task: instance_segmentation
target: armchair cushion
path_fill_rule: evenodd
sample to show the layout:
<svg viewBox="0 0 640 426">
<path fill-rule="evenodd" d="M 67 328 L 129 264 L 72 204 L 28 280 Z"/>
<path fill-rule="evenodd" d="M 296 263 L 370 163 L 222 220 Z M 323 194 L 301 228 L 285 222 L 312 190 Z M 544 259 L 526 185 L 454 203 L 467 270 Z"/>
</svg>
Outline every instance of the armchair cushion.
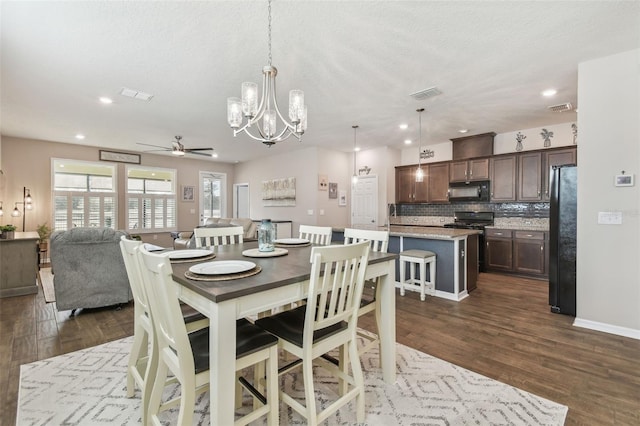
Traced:
<svg viewBox="0 0 640 426">
<path fill-rule="evenodd" d="M 87 227 L 55 232 L 51 237 L 50 245 L 52 269 L 54 273 L 54 287 L 56 298 L 56 303 L 58 311 L 82 308 L 93 308 L 125 303 L 132 299 L 129 283 L 119 244 L 121 236 L 129 234 L 123 231 L 116 231 L 110 228 L 92 228 Z"/>
</svg>

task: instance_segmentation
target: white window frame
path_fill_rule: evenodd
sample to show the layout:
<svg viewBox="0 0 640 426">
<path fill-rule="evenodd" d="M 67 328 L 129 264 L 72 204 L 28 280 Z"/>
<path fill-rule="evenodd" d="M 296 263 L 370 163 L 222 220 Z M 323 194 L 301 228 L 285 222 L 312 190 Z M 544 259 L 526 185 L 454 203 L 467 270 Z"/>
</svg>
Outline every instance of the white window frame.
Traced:
<svg viewBox="0 0 640 426">
<path fill-rule="evenodd" d="M 98 198 L 102 207 L 106 198 L 112 198 L 113 202 L 113 214 L 111 224 L 105 226 L 105 211 L 101 208 L 99 214 L 99 226 L 118 229 L 118 175 L 117 165 L 106 164 L 102 162 L 94 162 L 78 160 L 57 158 L 51 158 L 51 175 L 52 213 L 51 221 L 53 230 L 67 230 L 74 227 L 73 216 L 73 197 L 79 197 L 83 198 L 83 225 L 86 227 L 90 226 L 91 213 L 89 200 L 92 198 Z M 87 191 L 62 191 L 56 190 L 56 175 L 59 171 L 62 174 L 60 165 L 64 165 L 67 167 L 74 165 L 85 166 L 89 168 L 93 166 L 111 169 L 112 191 L 101 191 L 97 192 Z M 57 226 L 56 215 L 56 197 L 67 197 L 67 211 L 66 226 L 63 228 Z M 87 172 L 87 176 L 92 175 Z"/>
<path fill-rule="evenodd" d="M 168 232 L 177 230 L 177 173 L 176 169 L 153 167 L 137 165 L 126 165 L 125 191 L 126 195 L 125 206 L 125 216 L 127 231 L 131 233 L 141 234 L 148 233 Z M 131 192 L 129 190 L 129 175 L 132 170 L 140 170 L 152 173 L 171 174 L 171 192 L 164 194 L 154 194 Z M 136 225 L 140 224 L 142 226 L 130 228 L 131 223 L 129 209 L 130 201 L 134 199 L 137 200 L 138 210 Z M 146 201 L 150 204 L 149 222 L 150 226 L 145 228 L 144 206 Z M 157 214 L 156 207 L 158 201 L 162 201 L 163 212 Z M 173 224 L 164 222 L 173 216 Z M 168 214 L 167 209 L 173 207 L 173 214 Z M 160 217 L 163 223 L 159 224 L 155 220 Z"/>
</svg>

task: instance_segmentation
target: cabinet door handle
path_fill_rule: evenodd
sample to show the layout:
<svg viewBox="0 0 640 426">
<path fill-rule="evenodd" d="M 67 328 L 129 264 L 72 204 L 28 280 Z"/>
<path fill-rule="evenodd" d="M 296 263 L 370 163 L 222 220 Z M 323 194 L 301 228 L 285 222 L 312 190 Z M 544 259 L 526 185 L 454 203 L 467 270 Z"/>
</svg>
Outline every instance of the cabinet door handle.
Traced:
<svg viewBox="0 0 640 426">
<path fill-rule="evenodd" d="M 496 235 L 500 236 L 504 234 L 501 232 L 496 232 L 495 235 Z"/>
<path fill-rule="evenodd" d="M 533 235 L 531 234 L 527 234 L 527 237 L 533 237 Z"/>
</svg>

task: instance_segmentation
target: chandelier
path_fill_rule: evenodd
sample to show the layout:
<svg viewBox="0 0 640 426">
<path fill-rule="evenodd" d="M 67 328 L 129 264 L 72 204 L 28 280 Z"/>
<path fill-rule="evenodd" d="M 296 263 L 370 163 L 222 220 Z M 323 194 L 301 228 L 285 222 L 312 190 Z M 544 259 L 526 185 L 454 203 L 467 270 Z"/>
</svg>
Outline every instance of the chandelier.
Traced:
<svg viewBox="0 0 640 426">
<path fill-rule="evenodd" d="M 229 125 L 233 129 L 234 137 L 243 132 L 253 139 L 270 146 L 287 139 L 293 135 L 300 141 L 307 127 L 307 108 L 304 104 L 304 92 L 300 90 L 290 90 L 289 95 L 289 105 L 288 116 L 290 121 L 286 120 L 279 109 L 276 98 L 276 81 L 277 70 L 272 64 L 271 41 L 271 0 L 268 1 L 268 65 L 263 68 L 263 77 L 262 96 L 258 104 L 258 84 L 244 81 L 241 86 L 241 98 L 227 98 L 227 117 Z M 284 126 L 281 130 L 277 129 L 278 117 Z M 244 118 L 248 120 L 243 124 Z"/>
<path fill-rule="evenodd" d="M 421 160 L 422 156 L 421 147 L 421 115 L 425 108 L 421 108 L 416 110 L 419 114 L 419 158 L 418 167 L 416 171 L 415 177 L 415 181 L 419 183 L 420 183 L 424 181 L 424 172 L 421 167 Z"/>
</svg>

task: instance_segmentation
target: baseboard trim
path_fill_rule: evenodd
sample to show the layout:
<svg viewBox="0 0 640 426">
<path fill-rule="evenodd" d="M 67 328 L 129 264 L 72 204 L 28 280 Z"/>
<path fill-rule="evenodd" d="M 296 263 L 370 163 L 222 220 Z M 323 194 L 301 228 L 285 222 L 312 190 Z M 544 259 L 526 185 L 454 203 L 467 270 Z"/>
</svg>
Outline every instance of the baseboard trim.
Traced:
<svg viewBox="0 0 640 426">
<path fill-rule="evenodd" d="M 573 325 L 579 327 L 621 336 L 635 339 L 640 340 L 640 330 L 637 330 L 594 321 L 577 318 L 574 321 Z"/>
</svg>

